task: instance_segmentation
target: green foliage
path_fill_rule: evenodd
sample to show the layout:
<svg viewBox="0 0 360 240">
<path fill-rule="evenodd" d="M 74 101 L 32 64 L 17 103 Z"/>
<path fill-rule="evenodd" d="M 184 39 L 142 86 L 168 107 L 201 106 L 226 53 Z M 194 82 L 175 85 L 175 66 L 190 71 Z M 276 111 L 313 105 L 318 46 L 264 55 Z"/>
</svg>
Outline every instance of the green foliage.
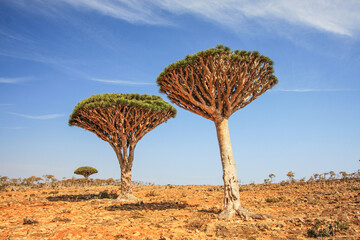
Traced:
<svg viewBox="0 0 360 240">
<path fill-rule="evenodd" d="M 173 115 L 172 117 L 176 117 L 176 109 L 170 104 L 163 100 L 160 96 L 150 95 L 131 94 L 109 93 L 104 94 L 94 95 L 89 98 L 85 99 L 77 104 L 74 109 L 72 114 L 70 115 L 69 122 L 70 127 L 74 118 L 80 110 L 85 109 L 95 109 L 99 107 L 104 108 L 112 108 L 116 106 L 131 106 L 143 109 L 151 110 L 157 112 L 167 111 L 171 111 Z"/>
<path fill-rule="evenodd" d="M 164 75 L 172 70 L 194 65 L 196 63 L 199 61 L 200 57 L 207 56 L 215 56 L 223 59 L 229 61 L 242 61 L 249 62 L 260 61 L 261 63 L 265 63 L 269 64 L 268 68 L 272 73 L 274 72 L 273 67 L 274 63 L 269 57 L 261 55 L 258 51 L 247 51 L 241 50 L 243 51 L 237 50 L 233 51 L 228 47 L 220 44 L 216 46 L 218 47 L 208 49 L 191 55 L 188 55 L 183 59 L 171 64 L 165 68 L 163 72 L 161 72 L 157 79 L 158 85 Z M 269 79 L 275 80 L 276 84 L 278 81 L 275 75 L 271 75 Z"/>
<path fill-rule="evenodd" d="M 330 222 L 323 220 L 324 221 L 317 220 L 312 228 L 308 229 L 307 233 L 308 237 L 314 238 L 321 237 L 328 237 L 333 236 L 338 232 L 349 229 L 349 226 L 347 222 L 340 221 Z"/>
<path fill-rule="evenodd" d="M 92 167 L 86 166 L 82 167 L 80 167 L 75 170 L 74 173 L 80 175 L 85 176 L 83 177 L 88 178 L 88 176 L 92 175 L 93 174 L 98 173 L 98 170 Z"/>
<path fill-rule="evenodd" d="M 274 197 L 272 198 L 266 198 L 265 201 L 269 203 L 275 203 L 284 201 L 284 199 L 285 198 L 281 197 L 276 198 L 278 197 Z"/>
</svg>

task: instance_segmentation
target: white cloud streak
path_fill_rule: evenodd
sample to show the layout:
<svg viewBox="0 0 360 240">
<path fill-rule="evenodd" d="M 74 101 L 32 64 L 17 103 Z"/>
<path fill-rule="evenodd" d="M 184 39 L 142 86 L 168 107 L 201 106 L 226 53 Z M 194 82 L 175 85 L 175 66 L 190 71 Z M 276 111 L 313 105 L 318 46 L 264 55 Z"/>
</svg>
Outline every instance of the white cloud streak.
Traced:
<svg viewBox="0 0 360 240">
<path fill-rule="evenodd" d="M 59 0 L 81 10 L 84 9 L 98 12 L 104 15 L 124 20 L 133 23 L 160 24 L 168 24 L 168 22 L 163 18 L 155 13 L 153 5 L 151 1 L 132 0 L 75 0 Z"/>
<path fill-rule="evenodd" d="M 33 42 L 31 41 L 30 40 L 16 34 L 12 33 L 10 33 L 2 29 L 0 29 L 0 35 L 1 35 L 11 40 L 13 40 L 25 42 Z"/>
<path fill-rule="evenodd" d="M 15 84 L 23 82 L 29 78 L 24 77 L 20 77 L 18 78 L 0 78 L 0 83 L 9 84 Z"/>
<path fill-rule="evenodd" d="M 140 82 L 133 81 L 117 80 L 111 80 L 95 78 L 91 78 L 90 80 L 99 82 L 104 83 L 112 84 L 127 85 L 155 85 L 154 83 Z"/>
<path fill-rule="evenodd" d="M 258 20 L 264 23 L 270 20 L 282 21 L 297 25 L 303 25 L 320 30 L 342 35 L 352 36 L 354 32 L 359 30 L 360 14 L 360 1 L 356 0 L 351 0 L 345 1 L 341 0 L 325 1 L 303 0 L 274 0 L 270 1 L 266 0 L 253 1 L 249 0 L 203 0 L 199 1 L 187 0 L 156 0 L 157 4 L 162 8 L 174 13 L 192 13 L 234 29 L 240 29 L 244 22 L 245 18 Z"/>
<path fill-rule="evenodd" d="M 10 4 L 41 13 L 47 12 L 49 15 L 62 16 L 55 12 L 67 5 L 82 11 L 91 11 L 132 23 L 140 23 L 160 25 L 172 24 L 168 14 L 190 14 L 221 25 L 234 30 L 239 31 L 245 27 L 246 21 L 253 20 L 267 28 L 274 29 L 278 22 L 310 27 L 318 30 L 346 36 L 352 36 L 360 30 L 360 0 L 333 0 L 329 1 L 317 0 L 259 0 L 255 1 L 247 0 L 146 0 L 74 0 L 32 1 L 24 0 L 12 1 L 8 0 Z"/>
<path fill-rule="evenodd" d="M 358 91 L 358 89 L 275 89 L 270 91 L 281 92 L 296 92 L 300 93 L 313 92 L 343 92 Z"/>
<path fill-rule="evenodd" d="M 76 75 L 84 77 L 88 77 L 82 72 L 77 70 L 72 67 L 68 67 L 71 65 L 80 64 L 81 62 L 82 61 L 55 59 L 57 58 L 45 56 L 36 52 L 30 53 L 20 52 L 11 52 L 5 51 L 0 49 L 0 56 L 3 56 L 18 59 L 42 63 L 50 66 L 60 70 L 70 75 Z M 25 77 L 23 78 L 14 78 L 16 81 L 16 79 L 24 81 L 24 80 L 28 80 L 31 78 L 27 78 Z M 11 79 L 10 78 L 4 78 L 2 79 L 9 80 Z M 0 84 L 1 82 L 1 77 L 0 79 Z M 12 82 L 15 83 L 19 83 L 17 82 Z"/>
<path fill-rule="evenodd" d="M 0 129 L 5 130 L 22 130 L 26 128 L 22 127 L 1 127 Z"/>
<path fill-rule="evenodd" d="M 41 120 L 45 120 L 54 119 L 64 116 L 64 114 L 56 114 L 40 115 L 29 115 L 17 113 L 11 112 L 8 113 L 14 115 L 21 117 L 29 119 Z"/>
</svg>

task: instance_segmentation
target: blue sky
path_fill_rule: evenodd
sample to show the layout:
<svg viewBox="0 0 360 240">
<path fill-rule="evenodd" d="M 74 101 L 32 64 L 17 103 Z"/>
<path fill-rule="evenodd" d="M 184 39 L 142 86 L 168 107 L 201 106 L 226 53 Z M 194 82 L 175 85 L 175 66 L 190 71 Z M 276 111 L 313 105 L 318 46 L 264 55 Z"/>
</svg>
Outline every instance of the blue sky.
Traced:
<svg viewBox="0 0 360 240">
<path fill-rule="evenodd" d="M 52 0 L 0 0 L 0 176 L 24 177 L 54 174 L 58 179 L 71 177 L 78 166 L 93 166 L 100 171 L 94 178 L 120 178 L 120 170 L 115 154 L 109 145 L 88 131 L 67 125 L 68 118 L 77 102 L 94 94 L 109 93 L 135 93 L 160 95 L 168 101 L 165 95 L 160 93 L 155 80 L 164 67 L 190 54 L 213 47 L 220 43 L 234 50 L 256 50 L 272 59 L 279 83 L 245 108 L 232 115 L 229 122 L 233 149 L 240 181 L 244 183 L 261 182 L 271 173 L 276 175 L 275 181 L 286 179 L 287 171 L 293 171 L 297 179 L 317 173 L 346 171 L 353 172 L 360 168 L 360 27 L 360 1 L 345 1 L 279 0 L 270 1 L 174 0 L 131 1 L 123 0 Z M 177 107 L 178 116 L 159 126 L 145 136 L 136 146 L 132 179 L 159 184 L 222 184 L 222 171 L 214 124 L 206 119 Z"/>
</svg>

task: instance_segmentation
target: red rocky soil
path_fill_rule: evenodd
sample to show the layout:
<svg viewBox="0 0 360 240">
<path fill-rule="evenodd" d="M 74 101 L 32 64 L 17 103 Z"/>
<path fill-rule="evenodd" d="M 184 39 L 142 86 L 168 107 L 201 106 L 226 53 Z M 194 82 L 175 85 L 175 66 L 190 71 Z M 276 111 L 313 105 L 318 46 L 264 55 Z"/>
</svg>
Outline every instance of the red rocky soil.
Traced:
<svg viewBox="0 0 360 240">
<path fill-rule="evenodd" d="M 223 191 L 221 186 L 133 186 L 133 193 L 143 201 L 138 203 L 119 203 L 114 199 L 120 188 L 114 186 L 98 187 L 84 187 L 16 189 L 8 188 L 0 193 L 0 239 L 308 239 L 312 236 L 321 239 L 360 239 L 360 179 L 353 179 L 345 181 L 338 180 L 309 183 L 297 183 L 241 186 L 242 205 L 254 213 L 264 213 L 274 217 L 262 220 L 245 220 L 237 217 L 227 221 L 217 219 L 217 215 L 221 209 L 222 205 Z"/>
</svg>

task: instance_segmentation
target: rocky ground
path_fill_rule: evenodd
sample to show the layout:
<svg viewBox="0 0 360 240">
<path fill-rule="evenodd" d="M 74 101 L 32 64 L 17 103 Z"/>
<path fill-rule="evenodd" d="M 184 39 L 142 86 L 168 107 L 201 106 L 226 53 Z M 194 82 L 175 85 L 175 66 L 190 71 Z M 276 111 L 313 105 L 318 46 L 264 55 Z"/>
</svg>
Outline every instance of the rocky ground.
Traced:
<svg viewBox="0 0 360 240">
<path fill-rule="evenodd" d="M 131 204 L 116 202 L 115 198 L 119 188 L 114 186 L 98 187 L 71 187 L 54 189 L 50 188 L 35 188 L 31 189 L 19 188 L 14 189 L 8 188 L 0 192 L 0 239 L 309 239 L 313 238 L 324 239 L 360 239 L 360 179 L 351 179 L 346 181 L 341 180 L 325 181 L 309 183 L 295 183 L 260 185 L 249 185 L 241 186 L 242 205 L 252 212 L 269 214 L 274 217 L 263 220 L 245 220 L 237 218 L 227 221 L 217 219 L 217 215 L 221 209 L 222 205 L 223 190 L 221 186 L 134 186 L 133 193 L 143 201 Z"/>
</svg>

